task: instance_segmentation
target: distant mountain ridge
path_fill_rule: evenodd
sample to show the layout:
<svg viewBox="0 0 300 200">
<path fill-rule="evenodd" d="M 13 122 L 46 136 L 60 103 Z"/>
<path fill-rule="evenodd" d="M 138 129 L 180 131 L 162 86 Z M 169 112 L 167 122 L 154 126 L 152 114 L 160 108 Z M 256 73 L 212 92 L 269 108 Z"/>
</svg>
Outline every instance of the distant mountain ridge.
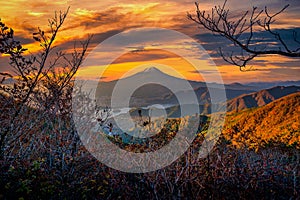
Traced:
<svg viewBox="0 0 300 200">
<path fill-rule="evenodd" d="M 263 89 L 275 87 L 280 85 L 281 86 L 292 86 L 292 85 L 296 86 L 300 86 L 300 80 L 296 81 L 281 81 L 265 82 L 253 82 L 245 83 L 245 85 L 246 85 L 253 88 L 253 87 L 259 89 L 257 90 L 261 90 Z"/>
<path fill-rule="evenodd" d="M 210 83 L 208 88 L 205 82 L 192 81 L 168 75 L 155 67 L 150 67 L 131 75 L 121 79 L 121 84 L 123 88 L 120 93 L 120 98 L 128 95 L 128 88 L 137 88 L 131 96 L 130 101 L 130 107 L 146 107 L 155 104 L 172 105 L 177 106 L 179 103 L 177 97 L 178 94 L 185 96 L 189 96 L 192 92 L 196 94 L 201 110 L 205 110 L 204 114 L 210 112 L 209 105 L 211 102 L 210 92 L 218 94 L 225 86 L 226 95 L 228 102 L 220 106 L 227 106 L 227 110 L 231 112 L 232 111 L 238 112 L 244 109 L 263 106 L 277 99 L 300 90 L 300 86 L 277 86 L 272 88 L 264 89 L 259 91 L 257 85 L 253 86 L 245 85 L 237 82 L 223 85 L 216 83 Z M 96 93 L 98 99 L 97 102 L 99 106 L 110 106 L 111 102 L 111 97 L 116 85 L 119 80 L 112 81 L 99 83 Z M 168 88 L 167 85 L 171 85 L 177 88 L 181 88 L 182 85 L 188 83 L 192 86 L 190 90 L 180 90 L 175 93 Z M 150 84 L 144 84 L 144 80 L 151 80 L 155 77 L 156 83 Z M 222 99 L 213 99 L 216 101 L 222 102 Z M 297 82 L 290 82 L 292 83 L 298 83 Z"/>
<path fill-rule="evenodd" d="M 209 93 L 214 92 L 219 93 L 225 86 L 227 98 L 231 99 L 238 96 L 242 94 L 258 91 L 254 88 L 237 83 L 230 84 L 224 85 L 217 83 L 210 83 L 208 88 L 206 82 L 196 81 L 192 81 L 179 78 L 169 75 L 154 67 L 151 67 L 139 72 L 125 78 L 121 79 L 121 85 L 124 86 L 124 90 L 120 91 L 124 94 L 119 94 L 120 96 L 124 96 L 128 95 L 126 88 L 131 88 L 136 87 L 140 84 L 141 86 L 132 94 L 131 99 L 132 104 L 136 106 L 147 106 L 153 104 L 179 104 L 176 96 L 180 93 L 187 96 L 191 93 L 195 93 L 198 99 L 199 104 L 203 104 L 210 103 L 210 97 Z M 106 106 L 110 105 L 110 100 L 113 91 L 115 87 L 118 82 L 118 80 L 107 82 L 100 82 L 97 89 L 96 94 L 100 106 Z M 152 78 L 158 80 L 157 83 L 151 84 L 147 84 L 143 85 L 143 80 L 151 80 Z M 187 83 L 190 84 L 191 88 L 190 90 L 180 90 L 181 87 Z M 180 89 L 174 93 L 168 88 L 168 84 L 172 86 Z"/>
<path fill-rule="evenodd" d="M 238 112 L 247 108 L 260 107 L 272 102 L 273 101 L 293 93 L 300 92 L 300 87 L 298 86 L 286 86 L 288 87 L 282 86 L 279 86 L 268 89 L 262 90 L 260 91 L 242 95 L 232 99 L 227 102 L 227 111 L 229 112 L 233 111 L 234 112 Z"/>
</svg>

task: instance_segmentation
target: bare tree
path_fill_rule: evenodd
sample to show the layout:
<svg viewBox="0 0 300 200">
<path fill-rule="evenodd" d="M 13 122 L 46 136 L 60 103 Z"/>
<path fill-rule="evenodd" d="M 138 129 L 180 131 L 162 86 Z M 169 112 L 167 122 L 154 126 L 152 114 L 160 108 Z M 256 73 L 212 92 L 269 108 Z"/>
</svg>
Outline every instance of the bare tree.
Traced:
<svg viewBox="0 0 300 200">
<path fill-rule="evenodd" d="M 247 11 L 242 14 L 236 19 L 230 19 L 230 11 L 226 7 L 226 0 L 222 6 L 216 6 L 212 8 L 210 14 L 201 9 L 199 3 L 195 3 L 196 7 L 196 17 L 188 13 L 188 18 L 208 30 L 214 34 L 222 36 L 230 41 L 240 50 L 239 52 L 233 51 L 230 53 L 224 53 L 220 46 L 219 50 L 220 54 L 225 61 L 231 64 L 238 66 L 243 71 L 251 70 L 251 68 L 247 68 L 247 64 L 252 60 L 259 56 L 266 55 L 277 55 L 295 58 L 300 58 L 300 41 L 296 31 L 292 31 L 291 35 L 294 41 L 292 45 L 285 40 L 280 32 L 272 27 L 275 21 L 275 18 L 287 9 L 289 5 L 284 6 L 281 10 L 271 15 L 266 5 L 264 9 L 260 10 L 256 7 L 252 7 L 252 11 Z M 276 45 L 272 47 L 262 38 L 257 39 L 255 35 L 259 31 L 264 31 L 270 35 L 276 41 Z M 265 42 L 268 44 L 265 45 L 256 45 L 260 42 Z"/>
<path fill-rule="evenodd" d="M 0 93 L 1 98 L 0 115 L 1 120 L 0 135 L 0 158 L 3 158 L 5 153 L 9 155 L 18 151 L 26 154 L 39 146 L 41 148 L 45 147 L 41 138 L 37 140 L 37 135 L 41 135 L 46 132 L 45 124 L 55 123 L 50 120 L 61 119 L 57 116 L 66 116 L 70 113 L 73 78 L 84 58 L 91 38 L 89 37 L 86 41 L 81 43 L 81 48 L 77 48 L 74 44 L 74 49 L 73 53 L 69 54 L 59 50 L 55 51 L 53 44 L 67 16 L 69 9 L 65 12 L 55 12 L 55 16 L 47 21 L 50 28 L 47 32 L 39 28 L 37 32 L 33 33 L 33 39 L 39 43 L 41 47 L 40 53 L 33 55 L 25 55 L 27 49 L 23 48 L 20 42 L 15 40 L 13 29 L 8 27 L 0 21 L 0 53 L 8 55 L 10 59 L 9 66 L 6 72 L 1 72 Z M 12 79 L 13 85 L 9 84 L 3 84 L 8 79 Z M 60 130 L 60 124 L 57 122 Z M 34 132 L 40 134 L 32 134 Z M 69 132 L 74 134 L 74 131 Z M 20 157 L 24 156 L 23 153 Z"/>
</svg>

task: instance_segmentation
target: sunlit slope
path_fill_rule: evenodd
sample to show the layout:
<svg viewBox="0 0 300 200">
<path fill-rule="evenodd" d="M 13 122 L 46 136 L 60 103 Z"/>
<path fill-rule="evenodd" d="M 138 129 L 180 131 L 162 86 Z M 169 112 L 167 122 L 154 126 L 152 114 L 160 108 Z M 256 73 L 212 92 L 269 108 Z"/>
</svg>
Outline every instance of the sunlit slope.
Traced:
<svg viewBox="0 0 300 200">
<path fill-rule="evenodd" d="M 258 108 L 248 109 L 241 112 L 228 115 L 226 121 L 223 131 L 225 138 L 230 141 L 234 146 L 241 147 L 257 148 L 270 145 L 291 146 L 295 146 L 300 149 L 300 92 L 280 98 L 271 103 Z"/>
</svg>

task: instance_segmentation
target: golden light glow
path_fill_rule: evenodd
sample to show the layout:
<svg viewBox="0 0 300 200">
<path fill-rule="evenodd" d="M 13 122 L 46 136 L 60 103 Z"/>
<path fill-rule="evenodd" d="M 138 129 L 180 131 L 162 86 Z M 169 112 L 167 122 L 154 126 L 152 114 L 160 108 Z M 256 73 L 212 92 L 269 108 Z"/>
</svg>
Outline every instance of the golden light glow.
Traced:
<svg viewBox="0 0 300 200">
<path fill-rule="evenodd" d="M 196 80 L 203 80 L 199 74 L 194 72 L 196 69 L 186 60 L 176 55 L 169 52 L 164 52 L 160 50 L 154 50 L 150 52 L 152 53 L 160 51 L 166 58 L 158 59 L 145 60 L 137 58 L 136 60 L 141 60 L 139 61 L 133 61 L 136 56 L 141 58 L 141 55 L 137 56 L 137 54 L 132 53 L 128 53 L 123 55 L 117 59 L 111 64 L 108 66 L 88 66 L 84 68 L 80 69 L 80 78 L 87 79 L 99 79 L 99 75 L 95 74 L 96 71 L 99 71 L 98 68 L 106 68 L 102 76 L 104 78 L 103 81 L 110 81 L 118 79 L 123 76 L 126 72 L 142 66 L 145 68 L 151 67 L 155 67 L 160 69 L 164 72 L 168 74 L 177 77 L 176 71 L 178 73 L 183 76 L 187 79 Z M 172 71 L 174 70 L 167 70 L 162 66 L 167 66 L 173 68 L 176 72 Z M 208 64 L 204 61 L 202 62 L 203 66 Z M 144 54 L 150 54 L 149 52 Z"/>
<path fill-rule="evenodd" d="M 37 12 L 29 11 L 28 14 L 35 17 L 40 17 L 44 15 L 46 13 L 41 12 Z"/>
</svg>

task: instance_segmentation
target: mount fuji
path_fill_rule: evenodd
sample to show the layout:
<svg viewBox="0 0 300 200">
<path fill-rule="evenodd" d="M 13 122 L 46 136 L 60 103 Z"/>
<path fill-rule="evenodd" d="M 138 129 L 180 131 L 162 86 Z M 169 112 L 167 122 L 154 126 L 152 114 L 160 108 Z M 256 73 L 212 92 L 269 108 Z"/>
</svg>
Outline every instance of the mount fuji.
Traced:
<svg viewBox="0 0 300 200">
<path fill-rule="evenodd" d="M 98 87 L 96 92 L 97 102 L 98 106 L 110 106 L 111 98 L 114 89 L 118 82 L 118 81 L 122 81 L 119 83 L 124 89 L 120 91 L 120 96 L 124 95 L 128 95 L 128 88 L 137 88 L 132 95 L 130 101 L 131 106 L 134 107 L 143 106 L 143 107 L 155 104 L 174 105 L 178 105 L 178 101 L 176 97 L 176 93 L 174 93 L 166 86 L 171 86 L 174 88 L 182 88 L 182 85 L 186 84 L 190 84 L 190 90 L 177 90 L 177 92 L 188 94 L 189 93 L 195 93 L 197 97 L 200 104 L 205 104 L 210 102 L 209 91 L 207 87 L 205 82 L 187 80 L 171 76 L 163 72 L 159 69 L 155 67 L 149 67 L 144 70 L 122 79 L 106 82 L 103 81 L 99 82 Z M 241 84 L 234 84 L 230 85 L 225 85 L 227 97 L 231 99 L 238 96 L 242 94 L 249 93 L 256 91 L 255 89 Z M 214 83 L 209 86 L 214 89 L 217 93 L 221 85 L 222 84 Z M 151 80 L 153 79 L 160 81 L 153 83 L 148 83 L 144 80 Z"/>
</svg>

